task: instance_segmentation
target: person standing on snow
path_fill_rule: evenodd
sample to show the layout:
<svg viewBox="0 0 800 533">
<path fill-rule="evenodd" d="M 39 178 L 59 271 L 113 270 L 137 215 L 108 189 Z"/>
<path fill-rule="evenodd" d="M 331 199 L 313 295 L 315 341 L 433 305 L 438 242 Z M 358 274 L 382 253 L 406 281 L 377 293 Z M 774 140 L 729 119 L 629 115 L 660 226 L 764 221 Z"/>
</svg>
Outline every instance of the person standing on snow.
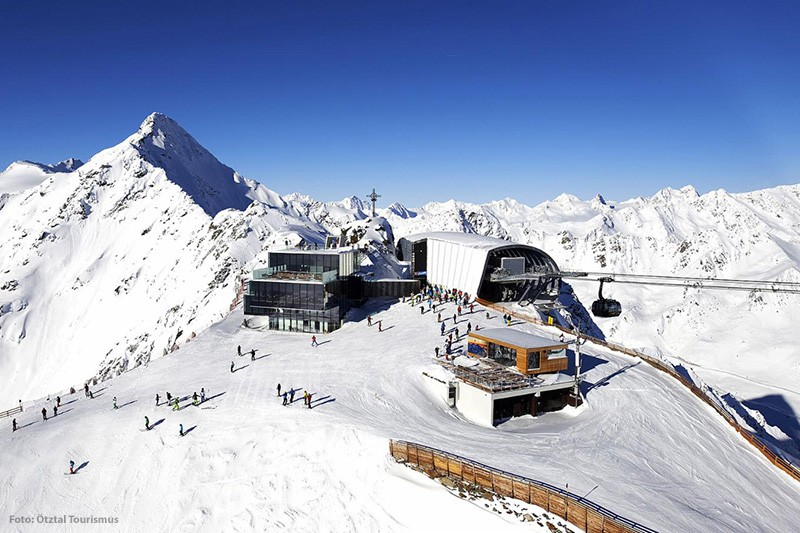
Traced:
<svg viewBox="0 0 800 533">
<path fill-rule="evenodd" d="M 47 421 L 47 412 L 46 407 L 43 407 L 42 411 L 41 411 L 43 418 L 44 421 Z"/>
<path fill-rule="evenodd" d="M 286 406 L 287 404 L 288 397 L 286 392 L 284 392 L 283 395 L 283 406 Z"/>
<path fill-rule="evenodd" d="M 382 332 L 382 321 L 379 321 L 378 324 L 378 328 L 379 332 Z"/>
<path fill-rule="evenodd" d="M 441 322 L 441 312 L 439 312 L 437 316 L 437 322 Z"/>
<path fill-rule="evenodd" d="M 251 357 L 251 361 L 255 361 L 255 349 L 252 349 L 250 353 Z"/>
<path fill-rule="evenodd" d="M 442 322 L 440 330 L 441 332 L 441 336 L 444 336 L 445 330 L 445 324 L 443 323 Z"/>
<path fill-rule="evenodd" d="M 308 400 L 308 392 L 306 391 L 304 391 L 303 398 L 304 404 L 308 405 L 307 404 Z"/>
<path fill-rule="evenodd" d="M 230 371 L 232 374 L 234 371 L 234 362 L 231 362 Z"/>
<path fill-rule="evenodd" d="M 313 347 L 317 347 L 318 343 L 317 344 L 316 336 L 314 335 L 312 335 L 312 341 L 311 346 Z"/>
<path fill-rule="evenodd" d="M 204 388 L 201 388 L 200 397 L 200 402 L 203 403 L 205 402 L 205 392 Z"/>
<path fill-rule="evenodd" d="M 85 396 L 88 397 L 89 388 L 88 383 L 85 383 L 84 388 Z"/>
<path fill-rule="evenodd" d="M 57 416 L 57 408 L 58 410 L 57 406 L 54 406 L 53 409 L 53 415 L 54 417 Z"/>
<path fill-rule="evenodd" d="M 114 409 L 118 409 L 117 400 L 116 396 L 114 396 L 113 399 L 113 407 Z"/>
<path fill-rule="evenodd" d="M 471 314 L 474 313 L 474 304 L 470 304 L 469 309 Z"/>
<path fill-rule="evenodd" d="M 435 348 L 435 355 L 438 360 L 439 357 L 439 348 L 437 345 Z"/>
<path fill-rule="evenodd" d="M 295 391 L 292 387 L 289 392 L 290 398 L 289 403 L 293 403 L 294 399 Z"/>
<path fill-rule="evenodd" d="M 310 410 L 311 408 L 312 394 L 309 393 L 307 397 L 307 406 Z"/>
<path fill-rule="evenodd" d="M 372 319 L 370 314 L 367 318 L 368 324 L 368 326 L 371 326 L 372 324 Z"/>
<path fill-rule="evenodd" d="M 70 460 L 69 463 L 70 474 L 74 474 L 74 461 L 72 460 Z"/>
<path fill-rule="evenodd" d="M 12 432 L 15 432 L 17 429 L 17 423 L 16 419 L 13 419 L 12 422 Z"/>
<path fill-rule="evenodd" d="M 279 382 L 277 385 L 277 396 L 280 397 L 281 395 L 281 385 Z"/>
<path fill-rule="evenodd" d="M 181 423 L 179 426 L 179 433 L 182 438 L 184 435 L 183 425 Z"/>
<path fill-rule="evenodd" d="M 156 406 L 160 406 L 159 405 L 160 398 L 158 393 L 157 393 L 155 398 L 156 404 Z"/>
<path fill-rule="evenodd" d="M 59 406 L 60 408 L 60 404 L 61 400 L 60 396 L 57 396 L 56 400 L 58 408 Z"/>
<path fill-rule="evenodd" d="M 145 417 L 145 426 L 146 430 L 150 430 L 151 429 L 149 421 L 149 419 L 146 415 Z"/>
<path fill-rule="evenodd" d="M 472 328 L 471 324 L 472 323 L 468 322 L 467 329 L 467 333 L 469 334 L 471 332 Z"/>
<path fill-rule="evenodd" d="M 178 397 L 177 399 L 177 396 L 174 400 L 173 410 L 180 410 Z"/>
<path fill-rule="evenodd" d="M 193 403 L 196 407 L 198 404 L 198 397 L 197 392 L 194 392 L 193 395 Z"/>
<path fill-rule="evenodd" d="M 242 354 L 241 346 L 239 344 L 237 347 L 237 352 L 238 356 L 241 356 Z"/>
<path fill-rule="evenodd" d="M 171 394 L 167 391 L 166 393 L 167 403 L 169 404 L 171 402 L 172 398 Z"/>
</svg>

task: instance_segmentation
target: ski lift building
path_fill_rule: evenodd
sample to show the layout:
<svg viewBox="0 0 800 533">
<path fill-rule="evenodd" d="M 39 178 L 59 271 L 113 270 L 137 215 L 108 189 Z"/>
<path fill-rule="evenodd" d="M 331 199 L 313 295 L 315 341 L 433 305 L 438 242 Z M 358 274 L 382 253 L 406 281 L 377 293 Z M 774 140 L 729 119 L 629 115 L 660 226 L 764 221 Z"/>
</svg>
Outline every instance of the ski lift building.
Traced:
<svg viewBox="0 0 800 533">
<path fill-rule="evenodd" d="M 550 256 L 538 248 L 493 237 L 457 232 L 430 232 L 410 235 L 400 239 L 396 247 L 398 259 L 410 263 L 412 276 L 428 283 L 441 285 L 447 288 L 456 288 L 483 299 L 494 302 L 504 301 L 537 300 L 553 301 L 557 298 L 560 287 L 560 278 L 545 276 L 533 279 L 526 279 L 516 283 L 495 283 L 490 278 L 491 273 L 499 269 L 516 274 L 531 271 L 558 273 L 558 266 Z"/>
</svg>

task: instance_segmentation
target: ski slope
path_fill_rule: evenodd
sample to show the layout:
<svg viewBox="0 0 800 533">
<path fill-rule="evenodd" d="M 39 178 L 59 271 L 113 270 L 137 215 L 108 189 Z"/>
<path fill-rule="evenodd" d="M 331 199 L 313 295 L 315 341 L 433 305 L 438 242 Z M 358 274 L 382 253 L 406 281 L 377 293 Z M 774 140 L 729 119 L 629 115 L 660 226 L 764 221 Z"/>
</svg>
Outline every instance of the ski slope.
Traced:
<svg viewBox="0 0 800 533">
<path fill-rule="evenodd" d="M 536 525 L 513 522 L 451 495 L 442 486 L 389 460 L 387 438 L 395 437 L 430 445 L 513 472 L 568 488 L 622 515 L 660 531 L 688 532 L 793 531 L 800 518 L 800 487 L 766 461 L 705 405 L 658 371 L 635 359 L 586 346 L 586 403 L 581 408 L 513 420 L 496 428 L 483 428 L 465 421 L 433 392 L 422 372 L 433 368 L 433 346 L 441 340 L 435 315 L 401 303 L 375 301 L 354 312 L 341 330 L 318 338 L 321 344 L 313 349 L 310 335 L 243 329 L 241 308 L 175 352 L 97 386 L 94 401 L 80 393 L 67 398 L 57 419 L 41 422 L 41 401 L 28 406 L 18 421 L 22 429 L 13 435 L 6 419 L 0 439 L 0 507 L 5 515 L 65 514 L 119 516 L 122 531 L 239 531 L 262 530 L 323 531 L 536 531 Z M 203 387 L 210 398 L 201 408 L 188 406 L 177 412 L 154 406 L 155 393 L 188 396 Z M 487 327 L 501 322 L 496 313 L 487 321 L 480 306 L 460 320 Z M 276 395 L 276 384 L 300 389 L 292 405 L 284 407 Z M 69 459 L 85 466 L 76 477 L 64 476 Z M 236 356 L 236 346 L 256 350 L 257 361 Z M 382 321 L 383 333 L 365 323 L 367 312 Z M 303 389 L 315 395 L 311 411 L 302 403 Z M 141 431 L 145 416 L 158 425 L 149 432 Z M 177 435 L 179 423 L 191 430 L 185 438 Z M 442 316 L 452 315 L 452 304 L 444 306 Z M 521 324 L 515 328 L 537 331 L 533 325 Z M 116 395 L 120 410 L 110 408 Z"/>
</svg>

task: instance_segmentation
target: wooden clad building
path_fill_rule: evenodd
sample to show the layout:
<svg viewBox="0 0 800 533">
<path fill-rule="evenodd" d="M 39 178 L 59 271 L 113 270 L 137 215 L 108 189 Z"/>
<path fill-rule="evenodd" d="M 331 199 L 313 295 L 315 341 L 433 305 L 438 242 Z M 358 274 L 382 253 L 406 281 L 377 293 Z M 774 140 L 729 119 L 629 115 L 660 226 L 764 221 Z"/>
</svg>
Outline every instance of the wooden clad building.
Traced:
<svg viewBox="0 0 800 533">
<path fill-rule="evenodd" d="M 495 328 L 470 333 L 468 339 L 468 354 L 473 357 L 488 358 L 506 366 L 515 366 L 522 374 L 536 374 L 553 373 L 568 369 L 567 344 L 510 328 Z"/>
</svg>

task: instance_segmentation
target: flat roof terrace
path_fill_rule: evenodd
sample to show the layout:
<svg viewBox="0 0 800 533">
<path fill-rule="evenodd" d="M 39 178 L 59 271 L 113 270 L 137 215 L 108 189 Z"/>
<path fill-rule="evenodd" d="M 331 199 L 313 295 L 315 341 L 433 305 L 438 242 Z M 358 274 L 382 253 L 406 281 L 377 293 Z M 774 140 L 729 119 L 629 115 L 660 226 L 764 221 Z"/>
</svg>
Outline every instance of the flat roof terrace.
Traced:
<svg viewBox="0 0 800 533">
<path fill-rule="evenodd" d="M 518 372 L 511 367 L 507 367 L 487 359 L 482 359 L 470 367 L 447 361 L 437 361 L 437 363 L 460 379 L 485 391 L 494 393 L 513 390 L 532 389 L 546 390 L 564 388 L 574 383 L 574 376 L 561 373 L 530 375 L 525 375 Z"/>
<path fill-rule="evenodd" d="M 470 336 L 485 340 L 498 342 L 530 350 L 535 349 L 567 346 L 566 342 L 550 339 L 510 328 L 494 328 L 490 329 L 483 329 L 471 332 Z"/>
</svg>

